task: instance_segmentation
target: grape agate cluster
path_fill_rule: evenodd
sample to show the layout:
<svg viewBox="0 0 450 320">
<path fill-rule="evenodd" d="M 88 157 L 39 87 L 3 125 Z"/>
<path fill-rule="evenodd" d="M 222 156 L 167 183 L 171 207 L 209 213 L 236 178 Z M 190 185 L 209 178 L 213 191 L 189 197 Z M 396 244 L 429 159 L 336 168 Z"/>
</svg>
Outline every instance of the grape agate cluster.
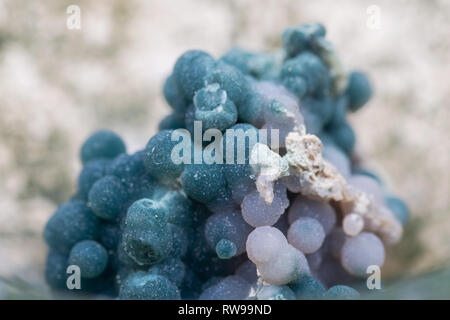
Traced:
<svg viewBox="0 0 450 320">
<path fill-rule="evenodd" d="M 264 159 L 255 165 L 250 161 L 256 145 L 264 144 L 259 129 L 278 130 L 279 147 L 270 151 L 282 156 L 289 154 L 287 138 L 293 132 L 319 137 L 324 161 L 337 170 L 338 177 L 370 203 L 401 226 L 408 220 L 408 210 L 403 201 L 387 192 L 378 176 L 366 168 L 354 150 L 356 135 L 346 119 L 346 113 L 358 111 L 373 94 L 366 74 L 357 71 L 346 73 L 331 44 L 325 40 L 325 28 L 317 22 L 287 29 L 282 36 L 283 47 L 275 52 L 259 53 L 233 48 L 217 60 L 204 51 L 194 50 L 184 53 L 176 62 L 172 73 L 165 82 L 163 93 L 173 112 L 161 121 L 158 131 L 143 149 L 128 154 L 122 138 L 110 130 L 98 130 L 86 140 L 81 149 L 82 170 L 79 175 L 77 193 L 67 202 L 60 205 L 45 227 L 44 237 L 49 249 L 45 275 L 49 284 L 55 291 L 124 299 L 354 299 L 361 296 L 352 286 L 366 280 L 368 266 L 383 266 L 387 243 L 378 231 L 382 227 L 372 218 L 377 212 L 365 215 L 341 199 L 332 200 L 304 192 L 306 185 L 293 174 L 274 178 L 264 170 Z M 179 142 L 174 136 L 192 139 L 199 121 L 202 134 L 213 128 L 223 135 L 193 143 L 192 155 L 200 153 L 200 161 L 174 162 L 172 152 Z M 202 156 L 213 143 L 224 145 L 222 157 L 236 160 L 207 163 Z M 231 129 L 244 134 L 243 150 L 224 148 Z M 68 266 L 80 267 L 81 290 L 68 290 Z M 274 182 L 268 196 L 264 197 L 256 179 Z M 253 143 L 244 136 L 252 132 L 257 138 Z M 240 151 L 243 155 L 242 161 L 236 161 Z"/>
</svg>

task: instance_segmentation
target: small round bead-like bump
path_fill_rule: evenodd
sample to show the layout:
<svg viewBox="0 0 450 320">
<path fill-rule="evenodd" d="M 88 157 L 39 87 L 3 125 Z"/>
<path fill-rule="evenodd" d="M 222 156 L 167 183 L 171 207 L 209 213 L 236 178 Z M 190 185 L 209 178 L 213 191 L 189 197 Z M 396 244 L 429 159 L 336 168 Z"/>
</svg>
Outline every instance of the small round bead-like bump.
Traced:
<svg viewBox="0 0 450 320">
<path fill-rule="evenodd" d="M 81 149 L 81 159 L 83 163 L 87 163 L 89 161 L 97 159 L 106 158 L 111 159 L 126 151 L 125 145 L 122 139 L 115 133 L 109 130 L 99 130 L 91 135 L 84 143 Z"/>
<path fill-rule="evenodd" d="M 80 274 L 82 278 L 89 278 L 87 279 L 98 277 L 105 269 L 107 265 L 108 261 L 108 256 L 107 252 L 104 247 L 99 244 L 98 242 L 90 240 L 86 240 L 78 243 L 73 247 L 70 253 L 68 261 L 69 265 L 77 265 L 80 269 Z"/>
<path fill-rule="evenodd" d="M 350 236 L 355 236 L 357 235 L 363 230 L 364 226 L 364 220 L 362 216 L 355 213 L 351 213 L 351 214 L 346 215 L 343 221 L 343 229 L 346 234 Z"/>
</svg>

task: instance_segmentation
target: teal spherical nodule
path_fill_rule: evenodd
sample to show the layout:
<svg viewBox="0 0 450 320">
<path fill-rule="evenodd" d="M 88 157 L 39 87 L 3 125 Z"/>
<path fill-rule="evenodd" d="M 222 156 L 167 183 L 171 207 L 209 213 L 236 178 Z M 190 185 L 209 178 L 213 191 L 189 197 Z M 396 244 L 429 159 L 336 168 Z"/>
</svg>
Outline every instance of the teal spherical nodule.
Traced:
<svg viewBox="0 0 450 320">
<path fill-rule="evenodd" d="M 235 67 L 243 73 L 246 74 L 250 74 L 252 71 L 251 65 L 251 61 L 254 55 L 254 54 L 237 47 L 234 47 L 225 53 L 220 60 Z"/>
<path fill-rule="evenodd" d="M 76 244 L 72 249 L 69 256 L 68 263 L 70 265 L 74 265 L 80 267 L 80 273 L 81 277 L 89 279 L 98 277 L 106 269 L 108 262 L 108 254 L 106 250 L 102 245 L 95 241 L 90 240 L 86 240 Z"/>
<path fill-rule="evenodd" d="M 359 299 L 360 297 L 360 293 L 356 290 L 348 286 L 342 285 L 337 285 L 330 288 L 323 294 L 323 298 L 325 299 L 332 300 L 352 300 Z"/>
<path fill-rule="evenodd" d="M 184 116 L 181 118 L 175 113 L 171 113 L 165 117 L 161 120 L 158 126 L 158 130 L 160 131 L 167 130 L 172 130 L 176 129 L 183 128 L 185 127 Z"/>
<path fill-rule="evenodd" d="M 256 88 L 252 88 L 248 93 L 244 101 L 241 106 L 238 110 L 238 123 L 246 123 L 250 124 L 254 126 L 261 127 L 264 122 L 264 118 L 263 111 L 268 103 L 267 98 L 262 93 L 257 91 Z"/>
<path fill-rule="evenodd" d="M 172 234 L 172 245 L 170 250 L 167 256 L 175 258 L 184 258 L 187 252 L 190 245 L 191 232 L 193 232 L 191 228 L 184 226 L 179 226 L 175 224 L 169 224 L 169 230 Z"/>
<path fill-rule="evenodd" d="M 132 204 L 128 209 L 124 222 L 124 226 L 122 236 L 122 246 L 127 255 L 139 265 L 143 266 L 155 264 L 165 259 L 171 252 L 173 244 L 173 236 L 167 221 L 166 213 L 163 207 L 156 201 L 148 199 L 140 199 Z"/>
<path fill-rule="evenodd" d="M 234 256 L 239 255 L 245 252 L 245 245 L 248 234 L 250 233 L 252 229 L 244 220 L 241 213 L 239 211 L 229 212 L 219 210 L 219 211 L 208 218 L 205 225 L 205 234 L 206 240 L 211 248 L 215 250 L 220 259 L 228 259 Z"/>
<path fill-rule="evenodd" d="M 372 95 L 372 89 L 367 75 L 361 72 L 356 71 L 351 73 L 349 78 L 348 85 L 346 90 L 346 94 L 349 98 L 349 109 L 354 112 L 358 110 L 366 104 L 370 99 Z"/>
<path fill-rule="evenodd" d="M 347 154 L 350 154 L 353 150 L 355 146 L 356 142 L 356 137 L 354 131 L 349 124 L 345 123 L 340 125 L 331 127 L 328 132 L 337 146 Z"/>
<path fill-rule="evenodd" d="M 210 85 L 213 84 L 218 84 L 222 90 L 225 90 L 229 99 L 239 108 L 245 100 L 247 95 L 250 90 L 250 86 L 248 81 L 243 73 L 239 70 L 233 66 L 226 63 L 220 60 L 211 71 L 208 75 L 205 80 L 206 84 Z"/>
<path fill-rule="evenodd" d="M 325 37 L 326 31 L 323 25 L 319 23 L 312 23 L 308 24 L 304 24 L 299 26 L 288 28 L 283 32 L 282 37 L 283 47 L 288 57 L 293 57 L 299 54 L 304 51 L 312 49 L 314 45 L 314 40 Z"/>
<path fill-rule="evenodd" d="M 67 274 L 66 271 L 68 264 L 68 259 L 66 254 L 63 254 L 55 250 L 51 249 L 48 254 L 45 269 L 45 277 L 47 282 L 52 288 L 57 289 L 65 289 L 66 287 Z"/>
<path fill-rule="evenodd" d="M 322 298 L 322 297 L 326 290 L 324 287 L 317 279 L 310 275 L 304 275 L 289 285 L 295 294 L 297 299 L 306 300 L 314 300 Z"/>
<path fill-rule="evenodd" d="M 192 201 L 188 198 L 184 192 L 163 187 L 159 187 L 154 189 L 151 199 L 158 202 L 164 209 L 164 211 L 167 215 L 167 222 L 173 224 L 181 226 L 190 226 L 193 221 L 193 214 L 192 216 L 193 205 Z"/>
<path fill-rule="evenodd" d="M 181 120 L 181 115 L 185 113 L 187 107 L 188 101 L 184 96 L 184 94 L 179 87 L 173 74 L 166 79 L 163 88 L 163 93 L 164 97 L 169 105 L 174 111 L 174 115 L 177 120 Z"/>
<path fill-rule="evenodd" d="M 216 63 L 213 57 L 209 54 L 200 50 L 189 50 L 179 57 L 174 66 L 173 75 L 175 82 L 183 93 L 185 98 L 192 99 L 196 91 L 200 90 L 204 85 L 207 77 L 215 67 Z"/>
<path fill-rule="evenodd" d="M 158 228 L 163 227 L 167 225 L 167 214 L 165 210 L 158 201 L 153 200 L 144 198 L 136 201 L 128 208 L 126 220 L 125 219 L 126 226 L 131 227 L 154 228 Z"/>
<path fill-rule="evenodd" d="M 90 191 L 88 197 L 90 206 L 95 214 L 100 218 L 107 220 L 112 220 L 116 218 L 120 212 L 121 209 L 127 198 L 127 192 L 121 182 L 120 179 L 114 176 L 106 176 L 95 182 Z"/>
<path fill-rule="evenodd" d="M 331 99 L 327 98 L 322 99 L 318 99 L 310 97 L 305 97 L 301 102 L 299 107 L 302 114 L 305 120 L 305 125 L 308 133 L 313 134 L 319 134 L 327 123 L 331 120 L 335 111 L 335 107 L 336 102 Z"/>
<path fill-rule="evenodd" d="M 145 171 L 143 160 L 143 151 L 139 151 L 133 154 L 122 154 L 115 158 L 110 164 L 107 170 L 108 174 L 114 176 L 118 178 L 123 179 L 131 177 L 141 176 Z"/>
<path fill-rule="evenodd" d="M 203 164 L 191 164 L 186 166 L 181 176 L 181 181 L 183 188 L 187 195 L 193 199 L 202 203 L 207 203 L 217 198 L 226 187 L 226 182 L 223 170 L 223 165 L 213 163 L 211 164 L 201 163 Z"/>
<path fill-rule="evenodd" d="M 222 240 L 218 241 L 215 249 L 218 257 L 221 259 L 229 259 L 235 256 L 237 251 L 237 247 L 236 246 L 232 241 L 225 239 L 220 239 Z"/>
<path fill-rule="evenodd" d="M 70 201 L 60 206 L 47 223 L 44 230 L 44 237 L 49 247 L 63 253 L 68 253 L 75 244 L 83 240 L 95 240 L 99 237 L 100 221 L 83 201 L 75 200 L 77 201 Z"/>
<path fill-rule="evenodd" d="M 84 165 L 82 170 L 79 175 L 78 180 L 78 191 L 84 200 L 87 200 L 89 192 L 94 183 L 106 175 L 109 167 L 111 164 L 111 159 L 98 159 L 94 160 L 88 162 Z"/>
<path fill-rule="evenodd" d="M 120 288 L 119 295 L 119 299 L 126 300 L 177 300 L 181 299 L 179 290 L 174 284 L 165 277 L 160 275 L 157 275 L 140 271 L 129 275 Z"/>
<path fill-rule="evenodd" d="M 222 138 L 223 156 L 223 160 L 226 164 L 224 167 L 224 173 L 228 186 L 232 192 L 233 199 L 241 202 L 246 193 L 254 189 L 255 183 L 253 170 L 250 164 L 250 158 L 252 150 L 256 143 L 260 142 L 259 130 L 252 125 L 244 123 L 238 123 L 227 130 Z"/>
<path fill-rule="evenodd" d="M 211 84 L 200 90 L 195 94 L 193 102 L 194 102 L 194 120 L 202 122 L 202 129 L 205 131 L 209 129 L 216 129 L 223 131 L 236 123 L 238 113 L 235 104 L 229 99 L 225 90 L 220 89 L 219 84 Z"/>
<path fill-rule="evenodd" d="M 91 135 L 84 143 L 81 149 L 81 159 L 83 164 L 88 162 L 92 160 L 104 158 L 111 159 L 126 151 L 126 146 L 121 137 L 112 131 L 108 130 L 99 130 Z"/>
<path fill-rule="evenodd" d="M 178 258 L 173 258 L 171 257 L 166 259 L 154 266 L 149 269 L 150 274 L 160 275 L 165 277 L 177 286 L 179 287 L 182 283 L 185 275 L 186 269 L 185 271 L 185 266 L 182 260 Z"/>
<path fill-rule="evenodd" d="M 162 130 L 150 139 L 142 155 L 144 165 L 148 173 L 160 181 L 169 181 L 178 177 L 184 169 L 184 163 L 176 163 L 172 158 L 172 150 L 180 141 L 172 141 L 172 136 L 173 130 Z"/>
<path fill-rule="evenodd" d="M 117 248 L 120 241 L 121 233 L 120 226 L 114 221 L 102 221 L 100 231 L 100 235 L 99 240 L 102 245 L 109 251 L 115 251 Z"/>
<path fill-rule="evenodd" d="M 409 214 L 409 210 L 405 202 L 400 199 L 396 197 L 391 196 L 387 196 L 389 197 L 386 197 L 386 203 L 388 207 L 392 212 L 397 220 L 403 225 L 405 225 L 408 221 L 410 216 Z"/>
<path fill-rule="evenodd" d="M 281 71 L 281 78 L 284 86 L 300 98 L 301 98 L 306 94 L 316 94 L 324 90 L 328 89 L 329 83 L 329 76 L 327 68 L 318 56 L 310 52 L 303 52 L 294 58 L 290 59 L 285 62 Z"/>
<path fill-rule="evenodd" d="M 239 123 L 235 125 L 226 130 L 222 138 L 223 157 L 224 161 L 227 165 L 238 164 L 248 165 L 251 153 L 252 150 L 256 143 L 258 143 L 260 138 L 259 134 L 259 130 L 251 124 L 243 123 Z"/>
</svg>

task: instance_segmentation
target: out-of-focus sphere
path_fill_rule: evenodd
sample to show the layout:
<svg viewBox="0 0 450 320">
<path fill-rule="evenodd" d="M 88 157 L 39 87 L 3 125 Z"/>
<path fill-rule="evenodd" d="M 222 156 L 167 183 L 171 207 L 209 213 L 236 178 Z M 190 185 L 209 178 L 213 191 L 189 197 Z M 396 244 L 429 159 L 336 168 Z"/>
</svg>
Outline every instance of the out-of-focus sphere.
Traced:
<svg viewBox="0 0 450 320">
<path fill-rule="evenodd" d="M 256 283 L 257 279 L 257 272 L 256 265 L 252 262 L 253 261 L 247 260 L 241 264 L 237 269 L 235 273 L 238 276 L 250 283 Z"/>
<path fill-rule="evenodd" d="M 302 252 L 306 254 L 312 253 L 318 250 L 321 246 L 325 238 L 325 232 L 320 222 L 315 219 L 307 217 L 301 217 L 295 221 L 290 227 L 288 231 L 287 238 L 289 243 Z"/>
<path fill-rule="evenodd" d="M 274 197 L 272 203 L 268 204 L 261 196 L 258 191 L 251 192 L 245 196 L 241 205 L 243 218 L 250 225 L 254 227 L 270 226 L 276 223 L 289 205 L 289 201 L 287 197 L 286 188 L 283 183 L 276 183 L 274 190 Z"/>
<path fill-rule="evenodd" d="M 374 179 L 364 175 L 353 175 L 348 179 L 348 183 L 355 188 L 369 195 L 369 197 L 372 197 L 375 202 L 379 204 L 384 204 L 384 195 L 381 187 L 379 183 Z"/>
<path fill-rule="evenodd" d="M 346 155 L 340 150 L 336 147 L 332 145 L 325 145 L 323 151 L 323 157 L 336 167 L 336 168 L 342 176 L 346 178 L 350 176 L 351 174 L 350 161 Z"/>
<path fill-rule="evenodd" d="M 302 189 L 302 185 L 301 185 L 299 177 L 294 175 L 292 175 L 285 177 L 283 180 L 287 188 L 290 192 L 296 193 L 300 193 Z"/>
<path fill-rule="evenodd" d="M 341 256 L 341 252 L 342 248 L 345 243 L 348 236 L 347 236 L 341 228 L 334 228 L 327 237 L 326 240 L 326 245 L 330 252 L 333 257 L 339 259 Z"/>
<path fill-rule="evenodd" d="M 301 196 L 297 196 L 288 211 L 288 220 L 291 225 L 295 220 L 301 217 L 308 217 L 313 218 L 319 221 L 322 225 L 327 235 L 329 233 L 336 223 L 336 215 L 334 209 L 328 203 L 309 199 L 305 197 Z"/>
<path fill-rule="evenodd" d="M 367 268 L 372 265 L 380 267 L 383 265 L 385 257 L 385 250 L 383 244 L 379 238 L 372 233 L 367 232 L 363 232 L 355 237 L 347 239 L 341 251 L 341 262 L 344 268 L 352 275 L 363 277 L 367 276 Z"/>
<path fill-rule="evenodd" d="M 252 231 L 249 235 L 247 239 L 246 246 L 247 253 L 250 260 L 252 260 L 255 264 L 259 264 L 267 262 L 275 259 L 280 253 L 287 244 L 286 239 L 281 231 L 273 227 L 267 226 L 259 227 Z"/>
<path fill-rule="evenodd" d="M 363 230 L 364 226 L 364 220 L 362 216 L 354 213 L 353 213 L 346 215 L 343 221 L 343 229 L 346 234 L 350 236 L 355 236 L 357 235 Z"/>
</svg>

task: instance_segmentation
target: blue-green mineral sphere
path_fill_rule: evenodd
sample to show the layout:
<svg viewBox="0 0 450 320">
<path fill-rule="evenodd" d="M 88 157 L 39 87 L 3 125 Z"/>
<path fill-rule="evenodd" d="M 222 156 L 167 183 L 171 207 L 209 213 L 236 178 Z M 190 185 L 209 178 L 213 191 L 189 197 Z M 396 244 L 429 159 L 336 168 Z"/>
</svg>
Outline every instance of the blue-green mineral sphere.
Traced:
<svg viewBox="0 0 450 320">
<path fill-rule="evenodd" d="M 325 292 L 323 296 L 325 299 L 336 300 L 348 300 L 359 299 L 360 297 L 360 293 L 356 290 L 350 287 L 343 285 L 337 285 L 330 288 Z"/>
<path fill-rule="evenodd" d="M 94 183 L 94 184 L 89 192 L 88 198 L 89 200 L 89 204 L 95 214 L 100 218 L 108 220 L 115 219 L 118 215 L 127 198 L 127 192 L 121 182 L 120 179 L 114 176 L 106 176 Z"/>
<path fill-rule="evenodd" d="M 68 261 L 70 265 L 77 265 L 80 269 L 80 274 L 82 278 L 89 278 L 87 279 L 98 277 L 106 269 L 108 262 L 108 255 L 106 249 L 96 241 L 89 240 L 85 240 L 76 244 L 72 249 L 70 253 Z"/>
<path fill-rule="evenodd" d="M 223 170 L 224 165 L 214 164 L 204 164 L 193 164 L 187 165 L 181 177 L 181 182 L 184 190 L 188 196 L 195 200 L 203 203 L 207 203 L 216 199 L 220 195 L 222 190 L 226 188 L 226 182 Z"/>
<path fill-rule="evenodd" d="M 124 143 L 120 136 L 113 132 L 109 130 L 99 130 L 91 135 L 84 143 L 81 149 L 81 157 L 82 163 L 86 163 L 91 160 L 99 159 L 104 158 L 114 158 L 120 154 L 125 152 L 126 148 Z"/>
<path fill-rule="evenodd" d="M 165 209 L 156 201 L 148 199 L 140 199 L 132 204 L 129 208 L 124 223 L 124 228 L 122 236 L 122 244 L 125 252 L 138 264 L 142 266 L 155 264 L 166 258 L 171 252 L 173 244 L 173 236 L 170 227 L 171 225 L 167 223 L 167 219 Z"/>
<path fill-rule="evenodd" d="M 350 74 L 350 76 L 346 93 L 349 98 L 349 109 L 352 111 L 356 111 L 366 104 L 372 95 L 372 89 L 368 78 L 365 73 L 355 71 Z"/>
<path fill-rule="evenodd" d="M 390 196 L 386 198 L 386 203 L 388 207 L 393 213 L 397 220 L 403 225 L 404 225 L 408 222 L 409 218 L 409 210 L 405 203 L 400 199 L 396 197 Z"/>
<path fill-rule="evenodd" d="M 58 251 L 50 249 L 47 258 L 45 270 L 45 275 L 47 283 L 53 288 L 58 289 L 64 289 L 66 286 L 67 272 L 66 274 L 67 264 L 67 255 L 58 252 Z"/>
<path fill-rule="evenodd" d="M 159 180 L 164 182 L 169 180 L 172 181 L 180 175 L 184 168 L 184 164 L 174 162 L 172 158 L 172 150 L 180 141 L 172 141 L 172 136 L 173 130 L 162 130 L 150 139 L 142 155 L 144 165 L 148 173 Z"/>
<path fill-rule="evenodd" d="M 177 85 L 181 90 L 186 98 L 190 99 L 194 96 L 195 92 L 199 90 L 204 86 L 206 77 L 211 73 L 215 65 L 214 57 L 205 52 L 200 50 L 189 50 L 179 57 L 174 67 L 173 73 L 174 79 Z"/>
<path fill-rule="evenodd" d="M 60 206 L 48 222 L 44 230 L 44 237 L 48 245 L 52 248 L 64 253 L 68 253 L 77 242 L 84 240 L 92 240 L 97 239 L 99 235 L 100 221 L 83 201 L 75 200 L 77 201 L 70 201 Z"/>
</svg>

